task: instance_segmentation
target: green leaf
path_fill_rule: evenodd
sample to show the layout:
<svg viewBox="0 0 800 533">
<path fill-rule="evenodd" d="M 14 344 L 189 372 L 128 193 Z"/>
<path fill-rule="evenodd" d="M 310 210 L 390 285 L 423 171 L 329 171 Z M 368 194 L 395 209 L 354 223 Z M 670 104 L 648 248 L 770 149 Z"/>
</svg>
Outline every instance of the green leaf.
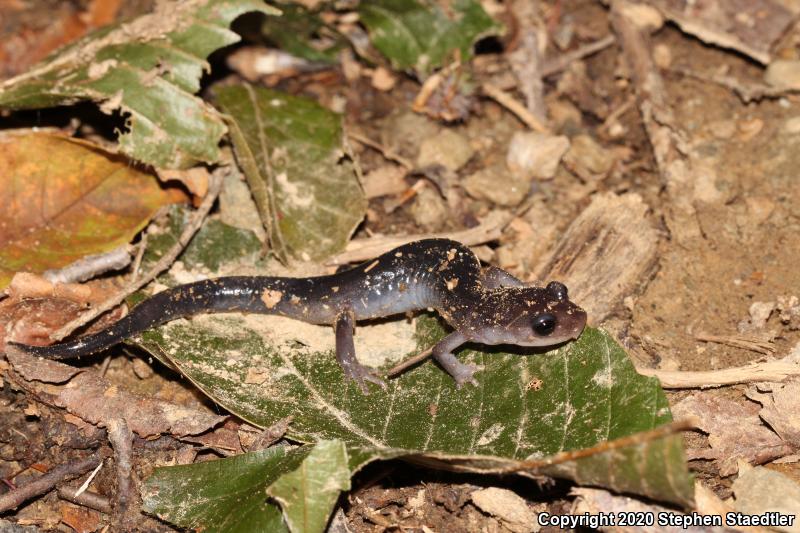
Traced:
<svg viewBox="0 0 800 533">
<path fill-rule="evenodd" d="M 282 50 L 294 56 L 302 58 L 315 62 L 330 64 L 335 62 L 339 51 L 346 46 L 346 39 L 333 28 L 324 23 L 317 14 L 300 5 L 290 4 L 281 4 L 280 9 L 283 15 L 279 18 L 266 18 L 262 25 L 262 33 Z M 317 46 L 310 44 L 316 41 Z M 324 35 L 324 41 L 319 38 Z"/>
<path fill-rule="evenodd" d="M 373 45 L 399 69 L 412 69 L 423 78 L 452 59 L 454 51 L 459 50 L 462 61 L 468 61 L 472 56 L 472 46 L 478 39 L 499 31 L 499 26 L 485 12 L 477 0 L 455 0 L 449 3 L 449 9 L 446 13 L 433 0 L 375 0 L 361 3 L 359 7 L 360 20 L 367 27 Z"/>
<path fill-rule="evenodd" d="M 323 531 L 340 493 L 350 488 L 350 477 L 368 463 L 377 459 L 389 459 L 403 455 L 404 451 L 363 448 L 346 448 L 342 442 L 333 440 L 297 448 L 275 447 L 230 458 L 188 465 L 156 468 L 153 474 L 144 483 L 141 491 L 145 510 L 181 527 L 200 529 L 205 532 L 280 532 L 311 533 Z M 281 518 L 281 511 L 274 501 L 280 502 L 285 522 Z"/>
<path fill-rule="evenodd" d="M 287 523 L 293 532 L 323 532 L 329 516 L 341 492 L 350 489 L 350 472 L 346 447 L 341 441 L 319 441 L 300 466 L 292 472 L 285 474 L 267 488 L 267 493 L 280 503 Z"/>
<path fill-rule="evenodd" d="M 342 249 L 366 212 L 366 200 L 357 178 L 353 163 L 344 156 L 341 117 L 310 100 L 267 89 L 244 86 L 217 87 L 214 91 L 215 100 L 224 111 L 231 116 L 231 135 L 237 159 L 244 172 L 275 252 L 281 258 L 323 259 Z"/>
<path fill-rule="evenodd" d="M 198 162 L 216 162 L 220 156 L 218 144 L 227 129 L 215 110 L 192 94 L 199 90 L 199 79 L 209 66 L 205 58 L 216 49 L 239 41 L 240 37 L 228 28 L 233 19 L 246 12 L 257 11 L 270 15 L 280 13 L 259 0 L 198 0 L 191 2 L 165 2 L 157 4 L 156 11 L 131 21 L 97 31 L 74 44 L 61 50 L 30 71 L 0 84 L 0 109 L 35 109 L 90 100 L 100 105 L 105 112 L 120 111 L 127 115 L 127 131 L 119 135 L 120 151 L 136 159 L 161 168 L 186 168 Z"/>
<path fill-rule="evenodd" d="M 519 355 L 495 349 L 464 350 L 459 357 L 486 367 L 478 376 L 479 386 L 456 389 L 452 379 L 435 364 L 427 363 L 390 382 L 388 392 L 375 388 L 365 397 L 353 383 L 346 382 L 333 354 L 333 331 L 281 318 L 230 315 L 197 317 L 191 322 L 174 323 L 144 334 L 145 348 L 164 354 L 204 392 L 227 409 L 254 424 L 265 427 L 288 415 L 294 417 L 288 436 L 305 443 L 337 438 L 353 446 L 402 449 L 409 453 L 475 457 L 490 456 L 512 459 L 545 458 L 565 451 L 582 449 L 662 425 L 671 420 L 667 401 L 656 380 L 638 375 L 624 351 L 604 331 L 588 328 L 578 341 L 543 355 Z M 591 461 L 581 468 L 562 468 L 554 473 L 612 488 L 658 487 L 659 494 L 647 494 L 672 500 L 677 492 L 686 501 L 692 490 L 683 459 L 674 454 L 673 444 L 659 448 Z M 420 317 L 417 328 L 418 350 L 431 345 L 445 333 L 436 320 Z M 673 489 L 657 480 L 659 472 L 669 470 Z M 393 340 L 380 333 L 383 343 L 391 346 Z M 620 467 L 629 459 L 636 459 L 628 468 Z M 669 455 L 669 469 L 663 461 Z"/>
<path fill-rule="evenodd" d="M 296 470 L 311 451 L 312 446 L 289 450 L 285 447 L 273 447 L 268 449 L 214 461 L 155 469 L 142 488 L 143 509 L 181 527 L 200 529 L 205 532 L 275 532 L 288 531 L 278 507 L 267 501 L 266 488 L 283 475 Z"/>
</svg>

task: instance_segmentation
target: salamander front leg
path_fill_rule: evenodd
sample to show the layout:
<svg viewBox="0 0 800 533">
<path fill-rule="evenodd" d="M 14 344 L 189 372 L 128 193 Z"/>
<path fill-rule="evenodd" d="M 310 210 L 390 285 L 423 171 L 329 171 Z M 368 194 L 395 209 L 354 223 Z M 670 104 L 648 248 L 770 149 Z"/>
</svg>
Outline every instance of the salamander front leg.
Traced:
<svg viewBox="0 0 800 533">
<path fill-rule="evenodd" d="M 354 316 L 352 311 L 347 311 L 340 314 L 336 319 L 335 325 L 336 347 L 336 354 L 337 360 L 343 370 L 346 377 L 356 382 L 366 396 L 369 393 L 366 381 L 376 384 L 387 390 L 387 383 L 376 375 L 369 369 L 358 362 L 355 356 L 354 338 L 353 338 L 355 323 Z"/>
<path fill-rule="evenodd" d="M 435 345 L 432 350 L 432 354 L 435 359 L 454 379 L 459 388 L 466 383 L 477 384 L 473 374 L 482 368 L 478 366 L 459 362 L 451 352 L 469 340 L 457 330 L 444 338 Z"/>
<path fill-rule="evenodd" d="M 485 288 L 490 289 L 495 289 L 503 287 L 514 287 L 525 286 L 525 283 L 503 269 L 494 266 L 490 266 L 483 270 L 482 277 Z"/>
</svg>

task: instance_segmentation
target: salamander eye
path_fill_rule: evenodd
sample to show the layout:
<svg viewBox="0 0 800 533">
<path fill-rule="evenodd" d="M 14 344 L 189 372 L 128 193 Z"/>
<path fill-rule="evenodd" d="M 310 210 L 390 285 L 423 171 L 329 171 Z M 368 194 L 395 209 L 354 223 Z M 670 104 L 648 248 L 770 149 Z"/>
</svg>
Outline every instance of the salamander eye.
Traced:
<svg viewBox="0 0 800 533">
<path fill-rule="evenodd" d="M 546 289 L 550 295 L 551 295 L 559 301 L 563 301 L 568 299 L 568 290 L 566 286 L 562 283 L 556 281 L 552 281 L 547 285 Z"/>
<path fill-rule="evenodd" d="M 533 319 L 533 328 L 536 333 L 541 336 L 548 336 L 555 330 L 556 324 L 556 318 L 551 314 L 542 314 Z"/>
</svg>

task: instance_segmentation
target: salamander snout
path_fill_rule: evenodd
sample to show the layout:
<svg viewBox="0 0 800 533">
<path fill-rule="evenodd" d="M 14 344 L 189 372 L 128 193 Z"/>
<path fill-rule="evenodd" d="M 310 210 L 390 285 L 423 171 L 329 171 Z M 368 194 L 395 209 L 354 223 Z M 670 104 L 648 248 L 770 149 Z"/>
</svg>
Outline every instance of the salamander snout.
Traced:
<svg viewBox="0 0 800 533">
<path fill-rule="evenodd" d="M 530 308 L 531 313 L 530 332 L 527 342 L 519 344 L 542 346 L 557 344 L 578 338 L 586 324 L 587 316 L 585 311 L 567 299 L 555 302 L 550 302 L 542 312 Z"/>
</svg>

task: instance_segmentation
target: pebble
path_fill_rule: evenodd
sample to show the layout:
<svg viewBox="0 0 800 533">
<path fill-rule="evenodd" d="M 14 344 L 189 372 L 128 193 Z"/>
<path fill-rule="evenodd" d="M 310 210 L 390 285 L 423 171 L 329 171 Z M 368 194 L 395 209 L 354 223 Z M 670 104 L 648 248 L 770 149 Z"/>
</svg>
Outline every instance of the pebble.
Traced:
<svg viewBox="0 0 800 533">
<path fill-rule="evenodd" d="M 510 171 L 504 164 L 497 164 L 482 169 L 472 174 L 463 180 L 462 186 L 471 197 L 480 200 L 486 200 L 501 206 L 515 206 L 522 202 L 530 188 L 530 180 L 517 173 Z"/>
<path fill-rule="evenodd" d="M 468 139 L 463 135 L 451 129 L 444 129 L 440 132 L 426 138 L 422 141 L 417 161 L 418 168 L 438 164 L 450 170 L 456 171 L 465 165 L 474 155 L 474 151 Z"/>
<path fill-rule="evenodd" d="M 569 139 L 564 136 L 557 136 L 534 132 L 516 132 L 510 142 L 506 158 L 508 169 L 524 178 L 553 179 L 562 157 L 570 147 Z"/>
<path fill-rule="evenodd" d="M 409 211 L 415 222 L 418 226 L 427 231 L 437 231 L 443 229 L 447 221 L 452 217 L 447 205 L 433 186 L 426 186 L 419 190 L 414 201 L 410 207 Z"/>
<path fill-rule="evenodd" d="M 394 113 L 385 119 L 381 125 L 381 142 L 389 150 L 411 158 L 416 158 L 421 140 L 436 135 L 439 129 L 436 123 L 424 116 L 408 111 L 406 112 Z"/>
<path fill-rule="evenodd" d="M 385 92 L 390 91 L 396 85 L 397 79 L 389 70 L 383 67 L 376 68 L 371 77 L 371 84 L 376 89 Z"/>
<path fill-rule="evenodd" d="M 590 136 L 585 134 L 581 134 L 573 138 L 571 144 L 570 148 L 564 156 L 565 161 L 568 161 L 582 177 L 586 174 L 604 177 L 611 170 L 617 158 L 612 151 L 607 149 L 602 146 Z"/>
<path fill-rule="evenodd" d="M 708 129 L 713 136 L 718 139 L 730 139 L 736 132 L 737 127 L 735 121 L 728 119 L 714 121 L 708 124 Z"/>
<path fill-rule="evenodd" d="M 472 503 L 482 511 L 501 520 L 508 529 L 516 533 L 533 533 L 540 530 L 536 514 L 524 499 L 510 490 L 494 487 L 489 487 L 473 492 L 471 496 Z"/>
<path fill-rule="evenodd" d="M 782 128 L 784 133 L 792 135 L 800 133 L 800 116 L 796 116 L 788 119 L 785 121 Z"/>
<path fill-rule="evenodd" d="M 778 59 L 769 64 L 766 69 L 764 76 L 765 82 L 773 87 L 792 88 L 800 88 L 800 60 L 790 60 Z"/>
</svg>

